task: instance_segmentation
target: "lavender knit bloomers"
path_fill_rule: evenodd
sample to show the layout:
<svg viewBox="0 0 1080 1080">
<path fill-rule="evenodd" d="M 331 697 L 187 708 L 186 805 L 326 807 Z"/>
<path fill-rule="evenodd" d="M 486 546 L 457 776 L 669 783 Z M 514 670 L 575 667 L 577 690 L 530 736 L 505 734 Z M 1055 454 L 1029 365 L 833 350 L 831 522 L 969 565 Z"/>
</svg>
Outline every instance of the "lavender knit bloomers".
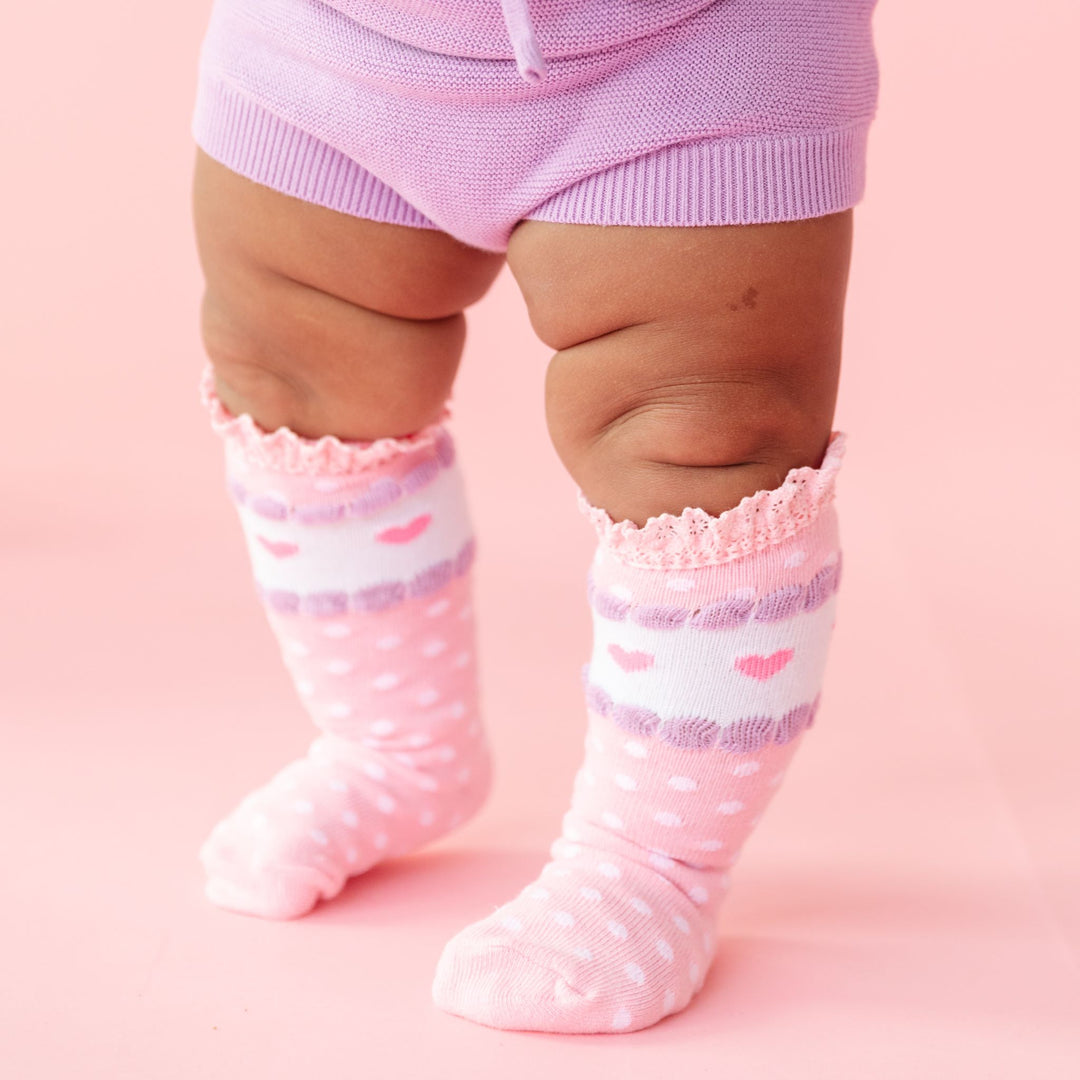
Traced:
<svg viewBox="0 0 1080 1080">
<path fill-rule="evenodd" d="M 863 196 L 867 132 L 877 104 L 877 70 L 870 25 L 875 0 L 358 0 L 215 0 L 202 49 L 192 131 L 201 149 L 233 170 L 284 193 L 360 217 L 444 231 L 477 248 L 503 253 L 516 222 L 527 219 L 574 223 L 670 226 L 762 223 L 814 217 L 847 209 Z"/>
</svg>

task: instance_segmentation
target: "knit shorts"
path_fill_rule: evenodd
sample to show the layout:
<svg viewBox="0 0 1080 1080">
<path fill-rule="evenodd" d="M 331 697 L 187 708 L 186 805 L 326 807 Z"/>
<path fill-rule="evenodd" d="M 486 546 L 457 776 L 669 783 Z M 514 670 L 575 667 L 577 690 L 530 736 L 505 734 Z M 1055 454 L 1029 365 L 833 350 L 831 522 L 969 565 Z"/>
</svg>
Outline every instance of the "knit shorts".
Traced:
<svg viewBox="0 0 1080 1080">
<path fill-rule="evenodd" d="M 234 171 L 284 193 L 358 217 L 444 231 L 475 248 L 504 253 L 512 230 L 522 220 L 638 226 L 694 226 L 776 222 L 831 214 L 855 205 L 864 192 L 866 137 L 876 107 L 878 80 L 871 30 L 872 0 L 424 0 L 215 0 L 201 50 L 192 132 L 201 149 Z"/>
</svg>

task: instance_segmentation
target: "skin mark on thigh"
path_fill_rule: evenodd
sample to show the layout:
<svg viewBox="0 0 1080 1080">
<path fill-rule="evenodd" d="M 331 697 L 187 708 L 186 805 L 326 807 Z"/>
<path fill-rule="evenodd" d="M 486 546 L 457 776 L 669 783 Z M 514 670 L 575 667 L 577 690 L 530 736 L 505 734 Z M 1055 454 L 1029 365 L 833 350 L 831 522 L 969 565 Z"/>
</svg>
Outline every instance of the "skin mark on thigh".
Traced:
<svg viewBox="0 0 1080 1080">
<path fill-rule="evenodd" d="M 759 291 L 751 285 L 742 292 L 739 302 L 728 303 L 728 310 L 734 312 L 743 309 L 747 309 L 754 310 L 757 306 L 757 299 L 759 295 Z"/>
<path fill-rule="evenodd" d="M 849 265 L 852 215 L 847 211 L 829 217 L 768 225 L 683 228 L 574 226 L 532 221 L 512 235 L 507 261 L 522 290 L 537 335 L 555 350 L 547 382 L 549 428 L 558 454 L 588 499 L 617 518 L 635 520 L 696 505 L 718 514 L 798 466 L 817 466 L 829 436 L 838 386 L 843 310 Z"/>
</svg>

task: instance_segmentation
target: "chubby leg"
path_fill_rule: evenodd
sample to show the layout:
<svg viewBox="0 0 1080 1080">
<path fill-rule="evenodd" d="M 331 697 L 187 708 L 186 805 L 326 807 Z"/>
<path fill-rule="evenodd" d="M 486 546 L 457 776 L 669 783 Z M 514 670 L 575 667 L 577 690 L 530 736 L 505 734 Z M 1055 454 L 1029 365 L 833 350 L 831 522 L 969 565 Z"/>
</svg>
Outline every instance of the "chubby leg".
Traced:
<svg viewBox="0 0 1080 1080">
<path fill-rule="evenodd" d="M 833 497 L 844 437 L 830 431 L 836 392 L 851 223 L 849 214 L 782 225 L 689 229 L 610 228 L 527 223 L 515 231 L 508 256 L 540 336 L 556 350 L 548 382 L 548 416 L 556 448 L 582 490 L 581 506 L 599 535 L 589 583 L 595 646 L 584 676 L 589 730 L 565 826 L 537 880 L 497 911 L 448 943 L 435 978 L 435 999 L 447 1010 L 496 1027 L 567 1032 L 639 1030 L 686 1006 L 703 983 L 714 948 L 713 924 L 737 856 L 764 811 L 817 708 L 841 565 Z"/>
<path fill-rule="evenodd" d="M 267 431 L 285 425 L 299 435 L 314 438 L 329 435 L 354 441 L 408 435 L 437 419 L 450 392 L 465 341 L 465 308 L 482 298 L 502 266 L 504 257 L 469 247 L 442 232 L 358 219 L 281 194 L 238 175 L 198 150 L 194 175 L 193 208 L 198 251 L 206 282 L 202 314 L 203 337 L 222 402 L 234 414 L 247 412 Z"/>
<path fill-rule="evenodd" d="M 643 523 L 647 517 L 697 506 L 716 515 L 754 492 L 778 486 L 790 468 L 820 464 L 829 438 L 838 387 L 843 309 L 850 255 L 852 212 L 782 224 L 713 228 L 652 228 L 577 226 L 527 221 L 514 232 L 508 256 L 539 337 L 557 351 L 550 364 L 547 388 L 549 426 L 556 450 L 588 499 L 615 519 Z"/>
<path fill-rule="evenodd" d="M 284 196 L 237 176 L 200 152 L 195 173 L 195 226 L 206 283 L 202 330 L 210 362 L 201 385 L 213 426 L 225 442 L 229 489 L 240 515 L 258 590 L 299 696 L 320 732 L 308 752 L 250 795 L 217 827 L 201 850 L 210 900 L 233 910 L 275 918 L 298 916 L 339 891 L 348 877 L 443 834 L 474 812 L 487 793 L 488 756 L 478 716 L 469 596 L 473 540 L 451 436 L 441 421 L 466 332 L 463 308 L 483 294 L 502 261 L 436 232 L 358 220 Z"/>
</svg>

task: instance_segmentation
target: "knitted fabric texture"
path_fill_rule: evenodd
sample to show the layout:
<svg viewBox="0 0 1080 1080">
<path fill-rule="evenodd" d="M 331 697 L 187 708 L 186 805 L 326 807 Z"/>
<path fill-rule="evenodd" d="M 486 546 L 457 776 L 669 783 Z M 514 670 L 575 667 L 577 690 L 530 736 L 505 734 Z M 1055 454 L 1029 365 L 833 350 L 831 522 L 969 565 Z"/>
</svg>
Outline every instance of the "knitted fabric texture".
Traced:
<svg viewBox="0 0 1080 1080">
<path fill-rule="evenodd" d="M 588 718 L 585 755 L 561 834 L 537 880 L 494 914 L 466 928 L 443 950 L 434 985 L 434 999 L 445 1010 L 494 1027 L 569 1033 L 628 1031 L 643 1028 L 686 1006 L 702 986 L 714 951 L 714 917 L 729 887 L 731 868 L 774 793 L 804 733 L 816 720 L 839 583 L 840 555 L 833 491 L 844 436 L 835 432 L 821 469 L 793 469 L 777 491 L 756 494 L 716 519 L 695 511 L 688 534 L 659 517 L 638 530 L 585 506 L 600 536 L 588 583 L 595 635 L 591 660 L 583 672 Z"/>
<path fill-rule="evenodd" d="M 410 437 L 362 442 L 305 439 L 286 429 L 262 431 L 250 416 L 232 417 L 217 398 L 209 367 L 200 387 L 214 427 L 225 441 L 229 490 L 240 515 L 259 594 L 299 697 L 320 733 L 306 753 L 245 799 L 211 834 L 201 851 L 209 899 L 225 908 L 271 918 L 294 918 L 339 892 L 348 878 L 443 835 L 477 811 L 489 789 L 489 756 L 478 714 L 470 583 L 473 541 L 451 435 L 439 422 Z"/>
<path fill-rule="evenodd" d="M 792 220 L 834 213 L 856 204 L 864 189 L 866 135 L 876 108 L 878 78 L 870 28 L 874 0 L 662 0 L 642 5 L 613 0 L 498 0 L 439 0 L 421 5 L 402 0 L 215 0 L 201 52 L 193 135 L 203 150 L 238 173 L 289 194 L 357 216 L 443 230 L 477 248 L 505 252 L 512 228 L 523 219 L 626 225 L 709 225 Z"/>
</svg>

